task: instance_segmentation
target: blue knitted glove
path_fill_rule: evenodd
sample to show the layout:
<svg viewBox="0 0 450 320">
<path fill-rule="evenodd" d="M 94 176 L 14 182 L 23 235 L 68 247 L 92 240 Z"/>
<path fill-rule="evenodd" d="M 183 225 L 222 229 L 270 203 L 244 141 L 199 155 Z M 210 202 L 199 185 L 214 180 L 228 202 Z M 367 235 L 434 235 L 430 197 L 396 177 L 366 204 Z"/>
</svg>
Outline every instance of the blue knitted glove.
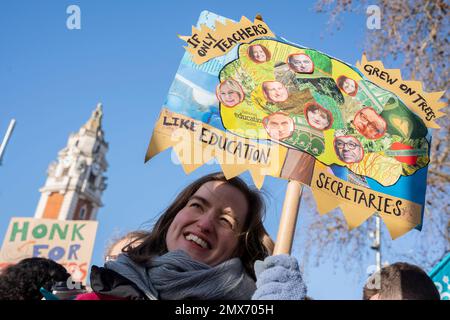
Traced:
<svg viewBox="0 0 450 320">
<path fill-rule="evenodd" d="M 257 288 L 251 299 L 254 300 L 303 300 L 306 296 L 306 287 L 303 281 L 296 258 L 286 254 L 283 255 L 269 256 L 263 261 L 255 261 L 255 272 L 257 280 L 256 284 Z"/>
</svg>

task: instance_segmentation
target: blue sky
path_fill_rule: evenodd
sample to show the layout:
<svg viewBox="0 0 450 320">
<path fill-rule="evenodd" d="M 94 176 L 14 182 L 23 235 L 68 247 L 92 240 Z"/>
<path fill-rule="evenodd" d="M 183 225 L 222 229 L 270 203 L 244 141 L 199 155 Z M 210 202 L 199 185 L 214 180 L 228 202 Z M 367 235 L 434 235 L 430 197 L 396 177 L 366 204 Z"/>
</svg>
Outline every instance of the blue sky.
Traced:
<svg viewBox="0 0 450 320">
<path fill-rule="evenodd" d="M 58 151 L 66 145 L 69 134 L 78 130 L 87 120 L 98 102 L 102 102 L 104 107 L 103 127 L 110 149 L 107 155 L 109 166 L 107 173 L 108 185 L 103 197 L 104 205 L 98 213 L 99 226 L 92 263 L 101 264 L 107 241 L 112 237 L 140 227 L 160 213 L 183 187 L 205 173 L 220 170 L 216 165 L 204 166 L 187 177 L 182 168 L 172 163 L 170 151 L 164 152 L 145 165 L 143 161 L 152 130 L 184 51 L 182 41 L 176 36 L 189 34 L 201 11 L 208 10 L 235 20 L 244 15 L 252 19 L 259 12 L 273 32 L 299 44 L 317 49 L 353 64 L 361 57 L 366 27 L 365 12 L 345 15 L 343 28 L 332 33 L 326 30 L 327 15 L 314 13 L 314 1 L 142 1 L 1 1 L 0 8 L 0 133 L 2 138 L 11 118 L 16 118 L 17 124 L 0 169 L 0 239 L 4 237 L 10 218 L 33 216 L 40 196 L 38 189 L 44 185 L 48 164 L 56 159 Z M 316 299 L 359 299 L 361 295 L 361 277 L 349 274 L 339 268 L 334 271 L 330 262 L 316 268 L 311 268 L 305 276 L 311 296 Z M 271 195 L 266 222 L 270 234 L 275 238 L 286 182 L 268 177 L 263 188 Z M 81 30 L 67 30 L 66 25 L 66 8 L 73 3 L 81 8 Z M 302 243 L 294 242 L 294 253 L 301 247 Z M 307 222 L 300 213 L 299 224 Z M 244 174 L 243 178 L 250 182 L 249 174 Z M 301 212 L 309 210 L 303 204 Z"/>
</svg>

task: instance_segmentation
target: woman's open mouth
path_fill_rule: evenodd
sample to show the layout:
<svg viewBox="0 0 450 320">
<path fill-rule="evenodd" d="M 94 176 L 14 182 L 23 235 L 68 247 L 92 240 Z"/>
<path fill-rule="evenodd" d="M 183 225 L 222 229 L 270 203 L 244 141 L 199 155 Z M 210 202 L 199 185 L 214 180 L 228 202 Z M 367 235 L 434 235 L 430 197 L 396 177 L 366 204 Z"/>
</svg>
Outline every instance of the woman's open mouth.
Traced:
<svg viewBox="0 0 450 320">
<path fill-rule="evenodd" d="M 185 239 L 194 243 L 204 249 L 210 249 L 211 247 L 211 246 L 208 242 L 208 241 L 192 233 L 188 233 L 184 235 Z"/>
</svg>

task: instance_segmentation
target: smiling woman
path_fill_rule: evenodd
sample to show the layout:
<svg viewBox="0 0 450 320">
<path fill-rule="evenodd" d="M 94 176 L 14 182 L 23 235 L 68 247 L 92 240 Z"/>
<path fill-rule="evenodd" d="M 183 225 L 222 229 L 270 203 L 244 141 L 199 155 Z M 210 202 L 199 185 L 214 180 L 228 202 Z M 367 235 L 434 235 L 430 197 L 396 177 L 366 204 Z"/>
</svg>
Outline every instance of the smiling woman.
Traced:
<svg viewBox="0 0 450 320">
<path fill-rule="evenodd" d="M 244 224 L 247 218 L 248 210 L 248 204 L 244 194 L 235 187 L 223 181 L 209 181 L 204 184 L 192 195 L 184 208 L 176 215 L 167 232 L 166 238 L 167 250 L 172 251 L 179 249 L 183 250 L 196 260 L 214 266 L 237 255 L 239 243 L 239 235 L 243 230 Z"/>
<path fill-rule="evenodd" d="M 256 290 L 254 266 L 255 260 L 263 260 L 272 252 L 273 244 L 262 223 L 265 209 L 264 202 L 258 191 L 252 190 L 238 177 L 227 180 L 222 173 L 215 173 L 200 178 L 184 189 L 160 217 L 151 232 L 135 241 L 142 241 L 137 246 L 130 243 L 116 261 L 108 261 L 103 268 L 93 266 L 91 272 L 91 285 L 94 293 L 80 296 L 79 299 L 161 299 L 165 300 L 180 299 L 250 299 Z"/>
<path fill-rule="evenodd" d="M 219 101 L 224 105 L 228 107 L 233 107 L 237 105 L 242 102 L 244 98 L 244 94 L 242 89 L 238 82 L 232 79 L 229 79 L 222 82 L 218 87 L 216 91 L 217 96 Z"/>
</svg>

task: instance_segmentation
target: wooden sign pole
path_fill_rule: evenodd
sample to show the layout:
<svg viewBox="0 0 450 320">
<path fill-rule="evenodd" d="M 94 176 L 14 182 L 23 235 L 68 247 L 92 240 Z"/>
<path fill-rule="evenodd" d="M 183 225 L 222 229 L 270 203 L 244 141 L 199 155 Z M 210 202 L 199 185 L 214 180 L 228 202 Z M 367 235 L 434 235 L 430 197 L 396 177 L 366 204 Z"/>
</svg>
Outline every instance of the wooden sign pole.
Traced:
<svg viewBox="0 0 450 320">
<path fill-rule="evenodd" d="M 300 182 L 291 179 L 288 183 L 284 202 L 281 217 L 276 241 L 274 250 L 273 255 L 282 254 L 290 254 L 292 246 L 300 203 L 303 186 Z"/>
</svg>

